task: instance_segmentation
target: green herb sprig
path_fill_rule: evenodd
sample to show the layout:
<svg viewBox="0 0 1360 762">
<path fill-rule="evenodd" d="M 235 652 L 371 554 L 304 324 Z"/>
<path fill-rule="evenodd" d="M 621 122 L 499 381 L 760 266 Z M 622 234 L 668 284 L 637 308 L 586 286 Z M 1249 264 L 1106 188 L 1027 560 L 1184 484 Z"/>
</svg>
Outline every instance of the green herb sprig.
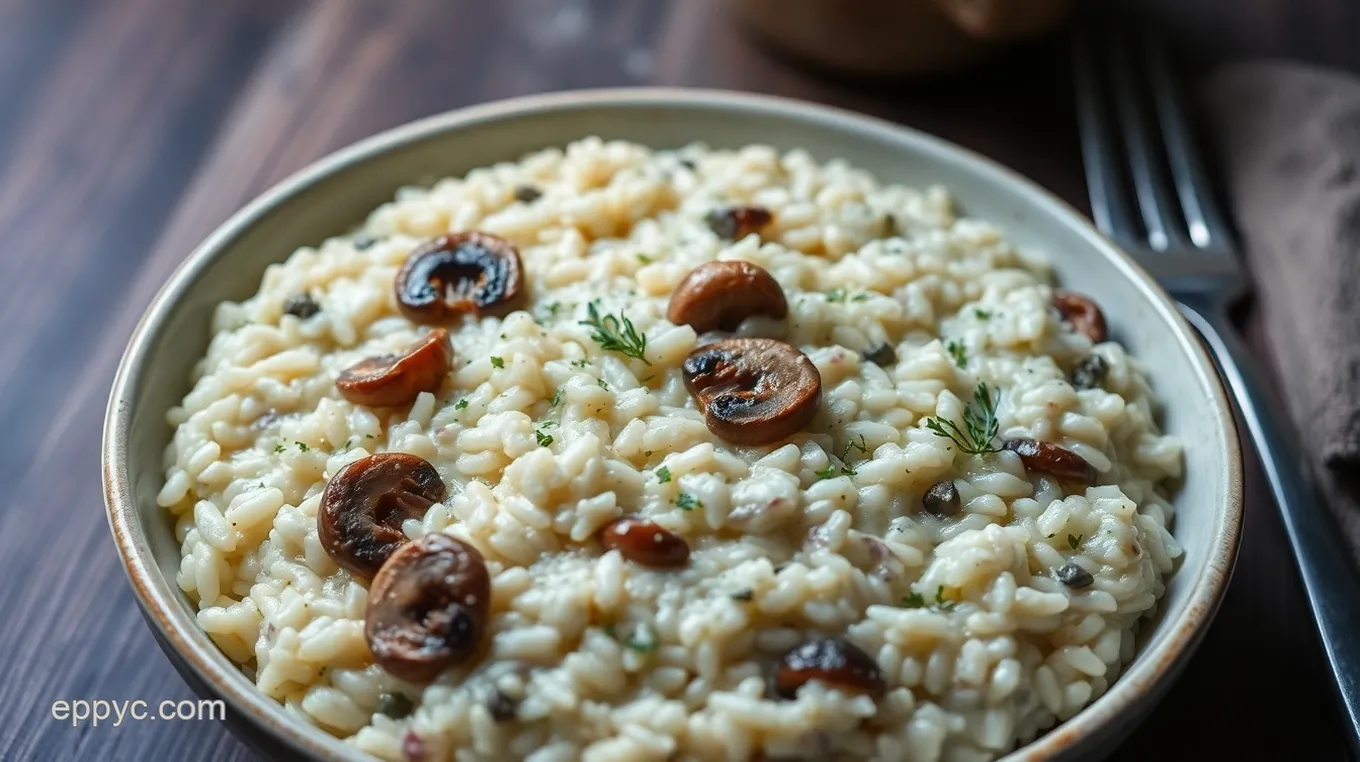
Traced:
<svg viewBox="0 0 1360 762">
<path fill-rule="evenodd" d="M 647 365 L 651 364 L 644 356 L 646 348 L 646 337 L 638 332 L 632 323 L 622 311 L 618 316 L 610 314 L 600 315 L 596 301 L 588 304 L 588 319 L 577 322 L 592 328 L 591 338 L 607 351 L 616 351 L 627 356 L 642 360 Z"/>
<path fill-rule="evenodd" d="M 971 454 L 982 454 L 1000 451 L 992 443 L 999 433 L 999 424 L 996 413 L 996 405 L 1000 394 L 994 394 L 985 383 L 979 382 L 974 391 L 973 400 L 966 404 L 963 414 L 963 429 L 952 421 L 936 417 L 926 419 L 926 427 L 940 437 L 950 439 L 961 451 Z"/>
</svg>

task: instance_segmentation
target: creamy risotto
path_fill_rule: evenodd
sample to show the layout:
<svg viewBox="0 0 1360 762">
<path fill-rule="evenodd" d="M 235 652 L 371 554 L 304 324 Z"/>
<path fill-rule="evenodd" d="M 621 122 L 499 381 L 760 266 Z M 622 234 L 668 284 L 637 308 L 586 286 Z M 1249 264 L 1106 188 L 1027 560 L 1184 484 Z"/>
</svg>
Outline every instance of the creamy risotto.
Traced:
<svg viewBox="0 0 1360 762">
<path fill-rule="evenodd" d="M 159 501 L 173 515 L 183 557 L 178 579 L 212 640 L 285 709 L 379 758 L 394 760 L 990 760 L 1074 714 L 1103 693 L 1133 656 L 1139 621 L 1153 611 L 1181 552 L 1169 531 L 1181 446 L 1159 432 L 1145 370 L 1106 334 L 1101 310 L 1080 294 L 1055 290 L 1042 254 L 1015 248 L 993 224 L 959 215 L 945 189 L 882 184 L 864 170 L 759 146 L 723 152 L 696 145 L 672 151 L 590 139 L 400 192 L 351 235 L 330 239 L 269 268 L 254 297 L 217 307 L 210 346 L 181 405 L 168 412 L 174 433 Z"/>
</svg>

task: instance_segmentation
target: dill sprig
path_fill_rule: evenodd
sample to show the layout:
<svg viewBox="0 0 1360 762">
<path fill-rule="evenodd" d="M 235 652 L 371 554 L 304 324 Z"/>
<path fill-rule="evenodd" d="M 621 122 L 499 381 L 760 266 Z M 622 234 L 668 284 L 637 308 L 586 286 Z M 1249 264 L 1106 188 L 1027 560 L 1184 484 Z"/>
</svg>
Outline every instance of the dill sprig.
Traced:
<svg viewBox="0 0 1360 762">
<path fill-rule="evenodd" d="M 588 319 L 579 321 L 580 324 L 588 326 L 592 329 L 592 339 L 607 351 L 616 351 L 627 356 L 642 360 L 645 364 L 650 365 L 649 361 L 645 359 L 646 337 L 638 332 L 623 312 L 617 316 L 610 314 L 600 315 L 596 302 L 592 301 L 588 306 Z"/>
<path fill-rule="evenodd" d="M 1000 451 L 991 444 L 999 433 L 999 425 L 996 414 L 996 405 L 1000 394 L 994 395 L 985 383 L 979 382 L 974 390 L 973 401 L 966 404 L 963 414 L 964 425 L 962 430 L 955 422 L 935 417 L 926 420 L 926 426 L 938 436 L 952 440 L 962 452 L 973 454 L 982 454 Z"/>
</svg>

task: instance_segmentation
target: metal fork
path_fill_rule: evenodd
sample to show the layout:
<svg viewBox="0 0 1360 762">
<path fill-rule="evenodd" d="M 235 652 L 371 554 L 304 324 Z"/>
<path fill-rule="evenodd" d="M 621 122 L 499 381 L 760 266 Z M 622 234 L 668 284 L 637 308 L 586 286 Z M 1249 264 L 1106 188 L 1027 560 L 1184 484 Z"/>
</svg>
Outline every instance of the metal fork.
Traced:
<svg viewBox="0 0 1360 762">
<path fill-rule="evenodd" d="M 1073 45 L 1077 109 L 1090 202 L 1097 226 L 1129 252 L 1167 289 L 1208 346 L 1246 424 L 1285 526 L 1325 653 L 1333 671 L 1353 750 L 1360 751 L 1360 583 L 1333 520 L 1313 486 L 1292 429 L 1275 412 L 1279 410 L 1228 317 L 1228 308 L 1244 294 L 1247 282 L 1232 234 L 1219 210 L 1193 143 L 1192 134 L 1163 44 L 1146 28 L 1123 19 L 1096 17 L 1074 32 Z"/>
</svg>

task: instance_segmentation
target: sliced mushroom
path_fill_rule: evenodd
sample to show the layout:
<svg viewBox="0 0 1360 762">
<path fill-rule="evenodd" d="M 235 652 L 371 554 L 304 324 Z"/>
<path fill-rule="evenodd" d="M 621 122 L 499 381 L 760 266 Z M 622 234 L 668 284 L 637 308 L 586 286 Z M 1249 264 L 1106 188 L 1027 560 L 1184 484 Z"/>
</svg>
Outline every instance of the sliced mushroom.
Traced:
<svg viewBox="0 0 1360 762">
<path fill-rule="evenodd" d="M 819 371 L 804 354 L 789 344 L 772 339 L 742 338 L 721 341 L 695 349 L 683 363 L 684 380 L 687 388 L 704 414 L 707 427 L 719 437 L 733 444 L 755 446 L 777 442 L 806 427 L 816 414 L 820 401 L 821 381 Z"/>
<path fill-rule="evenodd" d="M 1097 476 L 1096 468 L 1075 453 L 1055 444 L 1027 438 L 1018 438 L 1006 441 L 1002 448 L 1017 453 L 1027 470 L 1049 474 L 1058 478 L 1090 485 L 1095 483 Z"/>
<path fill-rule="evenodd" d="M 808 641 L 785 654 L 776 675 L 775 689 L 782 697 L 793 698 L 801 687 L 812 680 L 819 680 L 834 688 L 868 694 L 877 700 L 886 692 L 886 682 L 875 660 L 860 648 L 841 638 L 821 638 Z"/>
<path fill-rule="evenodd" d="M 1084 295 L 1071 291 L 1055 289 L 1052 294 L 1052 303 L 1064 319 L 1071 324 L 1076 331 L 1085 335 L 1094 343 L 1100 343 L 1107 339 L 1107 327 L 1103 314 L 1094 301 Z"/>
<path fill-rule="evenodd" d="M 409 540 L 400 528 L 406 519 L 422 519 L 430 506 L 445 499 L 448 491 L 439 474 L 430 463 L 412 453 L 377 453 L 352 462 L 340 469 L 325 486 L 317 514 L 318 533 L 322 546 L 336 563 L 364 581 L 372 578 L 393 553 Z"/>
<path fill-rule="evenodd" d="M 452 366 L 453 351 L 447 330 L 441 328 L 432 330 L 398 354 L 385 355 L 368 358 L 341 372 L 336 381 L 336 386 L 343 397 L 352 403 L 372 407 L 399 407 L 411 404 L 420 392 L 436 392 Z"/>
<path fill-rule="evenodd" d="M 309 292 L 301 292 L 290 297 L 283 303 L 283 312 L 303 320 L 307 319 L 320 312 L 321 308 Z"/>
<path fill-rule="evenodd" d="M 716 261 L 701 265 L 690 272 L 676 288 L 669 302 L 668 319 L 676 325 L 688 324 L 698 333 L 715 330 L 735 330 L 746 318 L 756 315 L 767 315 L 778 320 L 787 316 L 788 306 L 782 289 L 769 272 L 756 265 L 741 261 Z"/>
<path fill-rule="evenodd" d="M 617 549 L 625 559 L 642 565 L 663 568 L 683 567 L 688 561 L 690 548 L 683 538 L 650 521 L 623 517 L 608 524 L 601 532 L 601 543 L 608 549 Z"/>
<path fill-rule="evenodd" d="M 463 314 L 489 314 L 503 311 L 511 307 L 521 293 L 522 267 L 518 251 L 508 242 L 494 235 L 474 231 L 448 234 L 435 238 L 411 254 L 397 275 L 394 288 L 400 312 L 413 322 L 427 324 L 444 322 Z"/>
<path fill-rule="evenodd" d="M 490 599 L 490 577 L 483 557 L 473 546 L 443 533 L 432 533 L 402 547 L 386 562 L 372 583 L 365 615 L 365 635 L 376 662 L 388 672 L 410 682 L 427 683 L 445 669 L 467 661 L 474 655 L 486 628 Z"/>
<path fill-rule="evenodd" d="M 898 360 L 897 354 L 893 346 L 887 342 L 882 342 L 872 348 L 861 353 L 862 359 L 880 366 L 885 367 L 895 364 Z"/>
<path fill-rule="evenodd" d="M 727 240 L 738 240 L 752 233 L 756 233 L 773 221 L 773 213 L 764 207 L 752 205 L 740 205 L 716 208 L 705 215 L 705 222 L 716 235 Z"/>
<path fill-rule="evenodd" d="M 486 699 L 485 706 L 492 719 L 497 723 L 508 722 L 515 719 L 517 715 L 519 702 L 499 689 L 493 687 Z"/>
<path fill-rule="evenodd" d="M 1056 578 L 1066 586 L 1074 588 L 1083 588 L 1091 586 L 1094 582 L 1093 575 L 1074 562 L 1069 562 L 1055 571 Z"/>
<path fill-rule="evenodd" d="M 924 494 L 922 501 L 924 509 L 930 514 L 941 517 L 953 516 L 958 513 L 961 508 L 961 499 L 954 481 L 947 479 L 936 483 Z"/>
<path fill-rule="evenodd" d="M 1076 389 L 1087 389 L 1096 388 L 1102 385 L 1110 370 L 1109 363 L 1099 354 L 1090 354 L 1081 360 L 1074 368 L 1070 376 L 1070 382 Z"/>
</svg>

